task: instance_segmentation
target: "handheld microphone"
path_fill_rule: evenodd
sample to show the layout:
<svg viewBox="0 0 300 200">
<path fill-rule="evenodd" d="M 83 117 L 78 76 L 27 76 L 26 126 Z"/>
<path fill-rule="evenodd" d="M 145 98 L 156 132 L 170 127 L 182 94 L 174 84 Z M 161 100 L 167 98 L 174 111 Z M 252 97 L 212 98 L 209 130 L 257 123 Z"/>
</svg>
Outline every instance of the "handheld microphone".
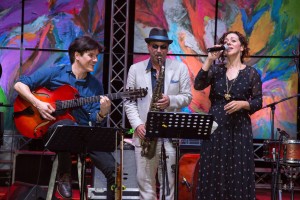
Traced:
<svg viewBox="0 0 300 200">
<path fill-rule="evenodd" d="M 216 51 L 227 50 L 228 49 L 228 45 L 226 44 L 223 45 L 219 47 L 212 47 L 207 49 L 207 52 L 212 52 Z"/>
</svg>

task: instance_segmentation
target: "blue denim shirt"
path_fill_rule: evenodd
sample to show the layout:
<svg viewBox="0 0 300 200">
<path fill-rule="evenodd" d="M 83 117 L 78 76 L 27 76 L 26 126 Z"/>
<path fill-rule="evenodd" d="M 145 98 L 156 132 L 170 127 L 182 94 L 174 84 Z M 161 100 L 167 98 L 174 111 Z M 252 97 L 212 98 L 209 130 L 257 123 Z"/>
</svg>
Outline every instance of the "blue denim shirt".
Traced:
<svg viewBox="0 0 300 200">
<path fill-rule="evenodd" d="M 101 84 L 94 76 L 89 73 L 85 79 L 77 80 L 73 73 L 70 65 L 64 65 L 66 66 L 53 67 L 49 67 L 38 70 L 29 76 L 24 75 L 20 77 L 19 81 L 29 86 L 32 91 L 40 87 L 44 87 L 50 90 L 55 90 L 60 86 L 68 84 L 72 86 L 77 89 L 81 97 L 88 97 L 102 95 L 104 94 L 102 82 Z M 96 122 L 96 115 L 98 111 L 99 113 L 100 107 L 100 102 L 95 102 L 97 103 L 92 103 L 86 104 L 81 107 L 76 108 L 72 109 L 71 114 L 75 118 L 77 123 L 81 125 L 89 125 L 90 121 L 94 126 Z"/>
</svg>

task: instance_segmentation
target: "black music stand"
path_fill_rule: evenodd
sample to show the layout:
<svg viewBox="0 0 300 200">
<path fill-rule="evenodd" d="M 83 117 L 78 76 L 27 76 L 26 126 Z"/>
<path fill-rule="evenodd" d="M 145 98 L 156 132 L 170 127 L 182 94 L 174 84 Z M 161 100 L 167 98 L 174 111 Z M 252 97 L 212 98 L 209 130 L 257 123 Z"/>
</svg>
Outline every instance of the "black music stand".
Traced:
<svg viewBox="0 0 300 200">
<path fill-rule="evenodd" d="M 91 151 L 100 151 L 111 152 L 115 151 L 116 143 L 116 129 L 114 128 L 92 127 L 88 126 L 68 125 L 58 125 L 53 132 L 45 136 L 45 147 L 51 151 L 58 152 L 63 152 L 78 153 L 82 154 L 81 182 L 80 199 L 84 200 L 85 176 L 85 166 L 87 153 Z"/>
<path fill-rule="evenodd" d="M 146 131 L 146 137 L 153 138 L 164 138 L 187 139 L 205 139 L 203 140 L 209 139 L 212 130 L 213 120 L 213 115 L 209 114 L 191 113 L 182 113 L 166 112 L 162 112 L 150 111 L 147 116 Z M 175 195 L 174 193 L 175 200 L 177 200 L 178 193 L 177 189 L 178 181 L 178 174 L 179 152 L 179 143 L 176 146 L 176 161 L 175 184 Z"/>
<path fill-rule="evenodd" d="M 153 138 L 169 138 L 192 139 L 209 139 L 212 128 L 213 120 L 213 116 L 209 114 L 191 113 L 184 113 L 162 112 L 157 112 L 153 111 L 148 113 L 146 126 L 147 128 L 146 137 Z"/>
</svg>

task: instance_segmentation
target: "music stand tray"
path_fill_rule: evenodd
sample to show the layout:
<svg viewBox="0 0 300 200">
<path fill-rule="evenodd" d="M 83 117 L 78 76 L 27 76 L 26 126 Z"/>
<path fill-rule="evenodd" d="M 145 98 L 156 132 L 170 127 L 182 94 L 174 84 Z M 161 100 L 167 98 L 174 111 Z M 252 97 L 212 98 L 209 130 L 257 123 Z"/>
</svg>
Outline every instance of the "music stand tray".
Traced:
<svg viewBox="0 0 300 200">
<path fill-rule="evenodd" d="M 150 111 L 147 116 L 146 131 L 146 137 L 153 138 L 170 138 L 193 139 L 209 139 L 211 133 L 213 122 L 213 115 L 209 114 L 191 113 L 182 113 L 166 112 L 162 112 Z"/>
</svg>

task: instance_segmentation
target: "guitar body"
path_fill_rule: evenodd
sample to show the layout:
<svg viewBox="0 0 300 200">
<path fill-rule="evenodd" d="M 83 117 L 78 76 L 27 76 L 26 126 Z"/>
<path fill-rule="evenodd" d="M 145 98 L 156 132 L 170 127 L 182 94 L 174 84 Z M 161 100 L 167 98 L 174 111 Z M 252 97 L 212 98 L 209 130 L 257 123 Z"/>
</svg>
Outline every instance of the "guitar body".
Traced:
<svg viewBox="0 0 300 200">
<path fill-rule="evenodd" d="M 47 131 L 49 127 L 56 122 L 65 119 L 69 119 L 75 122 L 75 118 L 69 113 L 72 108 L 79 107 L 83 105 L 95 102 L 100 102 L 101 96 L 107 96 L 111 100 L 123 98 L 131 101 L 147 96 L 147 88 L 134 89 L 130 89 L 126 91 L 117 93 L 87 97 L 80 97 L 77 89 L 69 85 L 63 85 L 52 91 L 42 87 L 32 92 L 35 97 L 41 101 L 50 103 L 55 110 L 55 112 L 51 114 L 57 119 L 53 121 L 49 121 L 42 118 L 38 110 L 30 103 L 25 100 L 20 96 L 17 97 L 14 103 L 14 120 L 16 127 L 21 134 L 29 138 L 35 138 L 33 139 L 41 138 Z"/>
<path fill-rule="evenodd" d="M 15 101 L 14 106 L 14 120 L 16 127 L 21 134 L 29 138 L 35 138 L 33 139 L 41 138 L 47 131 L 50 126 L 59 120 L 68 119 L 75 121 L 75 118 L 69 113 L 70 109 L 67 109 L 63 112 L 58 113 L 60 114 L 55 115 L 56 120 L 52 121 L 44 120 L 41 116 L 38 110 L 33 105 L 22 98 L 22 97 L 18 96 Z M 45 88 L 39 88 L 33 92 L 34 96 L 40 100 L 49 103 L 56 109 L 56 101 L 77 99 L 79 96 L 78 90 L 69 85 L 63 85 L 53 91 L 49 90 Z"/>
</svg>

